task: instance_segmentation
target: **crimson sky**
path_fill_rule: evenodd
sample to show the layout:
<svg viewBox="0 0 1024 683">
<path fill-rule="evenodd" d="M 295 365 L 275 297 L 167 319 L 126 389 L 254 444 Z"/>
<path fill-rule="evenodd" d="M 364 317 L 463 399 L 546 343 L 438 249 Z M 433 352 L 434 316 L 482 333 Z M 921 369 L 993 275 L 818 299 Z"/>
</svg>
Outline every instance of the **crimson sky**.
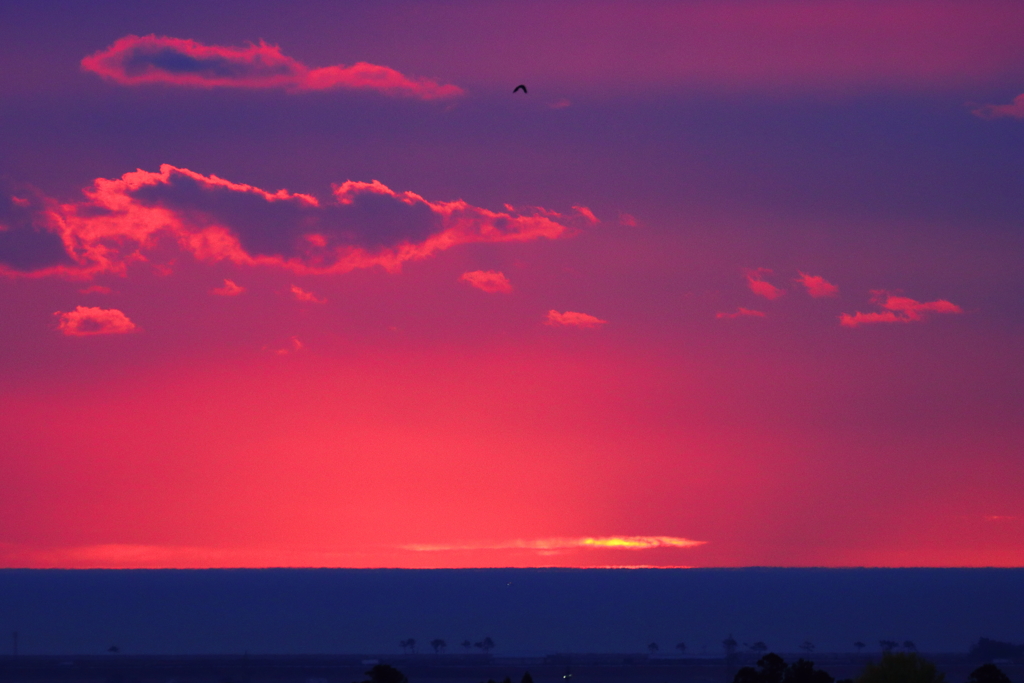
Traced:
<svg viewBox="0 0 1024 683">
<path fill-rule="evenodd" d="M 347 567 L 601 566 L 1020 566 L 1024 561 L 1024 274 L 1024 35 L 1024 10 L 1018 2 L 866 1 L 291 3 L 7 3 L 0 16 L 0 565 L 18 567 L 342 566 Z"/>
</svg>

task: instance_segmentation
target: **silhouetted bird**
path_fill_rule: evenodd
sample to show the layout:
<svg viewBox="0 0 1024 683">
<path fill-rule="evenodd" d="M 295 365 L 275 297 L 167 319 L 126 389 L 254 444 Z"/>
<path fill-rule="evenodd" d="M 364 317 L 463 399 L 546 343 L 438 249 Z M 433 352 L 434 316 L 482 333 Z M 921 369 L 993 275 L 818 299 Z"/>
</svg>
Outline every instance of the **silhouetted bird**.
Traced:
<svg viewBox="0 0 1024 683">
<path fill-rule="evenodd" d="M 528 94 L 528 92 L 526 86 L 522 84 L 521 84 L 515 87 L 512 94 L 514 94 L 520 90 L 521 90 L 525 93 L 523 94 Z"/>
</svg>

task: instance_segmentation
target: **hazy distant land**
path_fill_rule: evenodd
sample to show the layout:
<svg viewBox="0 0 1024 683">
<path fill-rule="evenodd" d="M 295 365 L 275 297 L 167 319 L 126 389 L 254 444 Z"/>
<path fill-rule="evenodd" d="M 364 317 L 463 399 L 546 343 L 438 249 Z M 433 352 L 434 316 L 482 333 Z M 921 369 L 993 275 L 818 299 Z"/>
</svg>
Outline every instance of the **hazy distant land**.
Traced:
<svg viewBox="0 0 1024 683">
<path fill-rule="evenodd" d="M 448 659 L 480 656 L 481 650 L 459 644 L 493 638 L 492 658 L 535 658 L 560 653 L 637 653 L 647 659 L 649 643 L 660 644 L 651 660 L 721 658 L 723 640 L 732 633 L 744 653 L 744 644 L 761 641 L 778 653 L 799 653 L 800 643 L 813 642 L 815 657 L 853 652 L 853 642 L 865 642 L 864 655 L 879 654 L 879 640 L 911 641 L 924 653 L 963 653 L 982 636 L 1015 643 L 1024 642 L 1024 569 L 748 569 L 583 570 L 547 569 L 421 570 L 272 569 L 262 570 L 0 570 L 0 630 L 17 634 L 21 655 L 103 655 L 115 644 L 123 658 L 135 655 L 379 655 L 399 660 L 412 654 L 398 643 L 416 638 L 418 658 L 433 654 L 428 642 L 443 638 Z M 685 653 L 673 648 L 685 641 Z"/>
</svg>

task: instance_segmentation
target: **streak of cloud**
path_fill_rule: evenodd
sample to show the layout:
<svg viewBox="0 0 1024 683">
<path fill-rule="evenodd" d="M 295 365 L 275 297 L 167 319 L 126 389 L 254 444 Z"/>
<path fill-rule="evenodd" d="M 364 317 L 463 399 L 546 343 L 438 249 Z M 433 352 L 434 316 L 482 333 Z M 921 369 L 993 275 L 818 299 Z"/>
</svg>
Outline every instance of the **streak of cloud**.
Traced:
<svg viewBox="0 0 1024 683">
<path fill-rule="evenodd" d="M 929 302 L 920 302 L 910 298 L 891 294 L 883 290 L 874 290 L 872 294 L 872 301 L 884 309 L 883 311 L 863 313 L 859 311 L 853 314 L 844 313 L 839 316 L 840 324 L 847 327 L 855 327 L 865 324 L 923 322 L 927 313 L 958 314 L 964 312 L 960 307 L 946 300 L 937 300 Z"/>
<path fill-rule="evenodd" d="M 748 269 L 745 273 L 749 288 L 755 294 L 770 300 L 776 299 L 784 295 L 785 291 L 768 282 L 763 279 L 764 276 L 772 273 L 772 270 L 767 268 Z"/>
<path fill-rule="evenodd" d="M 766 317 L 766 313 L 760 311 L 748 309 L 743 307 L 738 307 L 736 311 L 731 313 L 725 312 L 720 312 L 716 314 L 716 319 L 733 319 L 741 317 L 755 317 L 762 318 Z"/>
<path fill-rule="evenodd" d="M 820 276 L 813 276 L 803 272 L 799 272 L 800 277 L 794 280 L 803 285 L 811 297 L 815 298 L 832 297 L 837 295 L 839 291 L 839 287 L 829 282 Z"/>
<path fill-rule="evenodd" d="M 492 293 L 509 293 L 513 291 L 513 287 L 508 279 L 502 272 L 494 271 L 478 271 L 464 272 L 460 277 L 459 280 L 485 292 Z"/>
<path fill-rule="evenodd" d="M 294 298 L 299 301 L 311 303 L 326 303 L 326 299 L 319 297 L 312 292 L 305 290 L 298 286 L 293 284 L 290 288 L 290 291 Z"/>
<path fill-rule="evenodd" d="M 588 314 L 566 310 L 563 314 L 555 310 L 550 310 L 547 315 L 546 320 L 546 324 L 554 326 L 576 327 L 583 328 L 595 328 L 607 323 L 607 321 Z"/>
<path fill-rule="evenodd" d="M 1002 105 L 990 104 L 983 105 L 971 110 L 974 115 L 984 119 L 1007 118 L 1011 118 L 1024 119 L 1024 94 L 1020 94 L 1011 103 Z"/>
<path fill-rule="evenodd" d="M 706 544 L 706 541 L 698 541 L 679 537 L 665 536 L 609 536 L 604 537 L 554 538 L 525 540 L 521 539 L 495 543 L 463 544 L 411 544 L 402 546 L 402 549 L 418 552 L 436 552 L 519 549 L 554 552 L 578 549 L 612 549 L 636 551 L 663 548 L 689 548 Z"/>
<path fill-rule="evenodd" d="M 221 296 L 236 296 L 244 292 L 245 288 L 241 287 L 231 280 L 225 278 L 223 286 L 211 290 L 212 293 Z"/>
<path fill-rule="evenodd" d="M 225 87 L 262 89 L 281 88 L 290 91 L 309 91 L 333 89 L 359 89 L 428 100 L 454 97 L 463 94 L 463 89 L 424 78 L 412 78 L 388 67 L 362 62 L 313 69 L 282 53 L 280 47 L 262 42 L 241 47 L 209 45 L 190 40 L 154 35 L 143 36 L 129 35 L 119 39 L 107 48 L 81 59 L 82 68 L 122 85 L 162 84 L 182 87 L 205 88 Z"/>
</svg>

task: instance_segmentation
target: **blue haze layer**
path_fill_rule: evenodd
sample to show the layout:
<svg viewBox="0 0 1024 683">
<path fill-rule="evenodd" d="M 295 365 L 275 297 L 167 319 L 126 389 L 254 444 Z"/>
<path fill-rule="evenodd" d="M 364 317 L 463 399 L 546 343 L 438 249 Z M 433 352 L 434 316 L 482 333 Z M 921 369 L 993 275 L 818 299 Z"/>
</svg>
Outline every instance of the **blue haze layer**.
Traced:
<svg viewBox="0 0 1024 683">
<path fill-rule="evenodd" d="M 446 639 L 449 652 L 461 652 L 460 642 L 491 636 L 496 643 L 495 656 L 563 652 L 642 652 L 652 640 L 667 654 L 682 640 L 692 655 L 720 656 L 722 640 L 731 633 L 740 643 L 762 641 L 778 652 L 794 652 L 805 639 L 816 643 L 818 652 L 850 651 L 858 639 L 877 652 L 879 639 L 912 640 L 924 652 L 963 652 L 981 636 L 1016 642 L 1024 641 L 1024 569 L 759 569 L 632 570 L 495 569 L 485 570 L 138 570 L 122 571 L 0 570 L 0 628 L 19 631 L 22 654 L 99 654 L 115 643 L 127 654 L 197 654 L 400 653 L 399 640 L 416 637 L 422 653 L 434 637 Z"/>
</svg>

